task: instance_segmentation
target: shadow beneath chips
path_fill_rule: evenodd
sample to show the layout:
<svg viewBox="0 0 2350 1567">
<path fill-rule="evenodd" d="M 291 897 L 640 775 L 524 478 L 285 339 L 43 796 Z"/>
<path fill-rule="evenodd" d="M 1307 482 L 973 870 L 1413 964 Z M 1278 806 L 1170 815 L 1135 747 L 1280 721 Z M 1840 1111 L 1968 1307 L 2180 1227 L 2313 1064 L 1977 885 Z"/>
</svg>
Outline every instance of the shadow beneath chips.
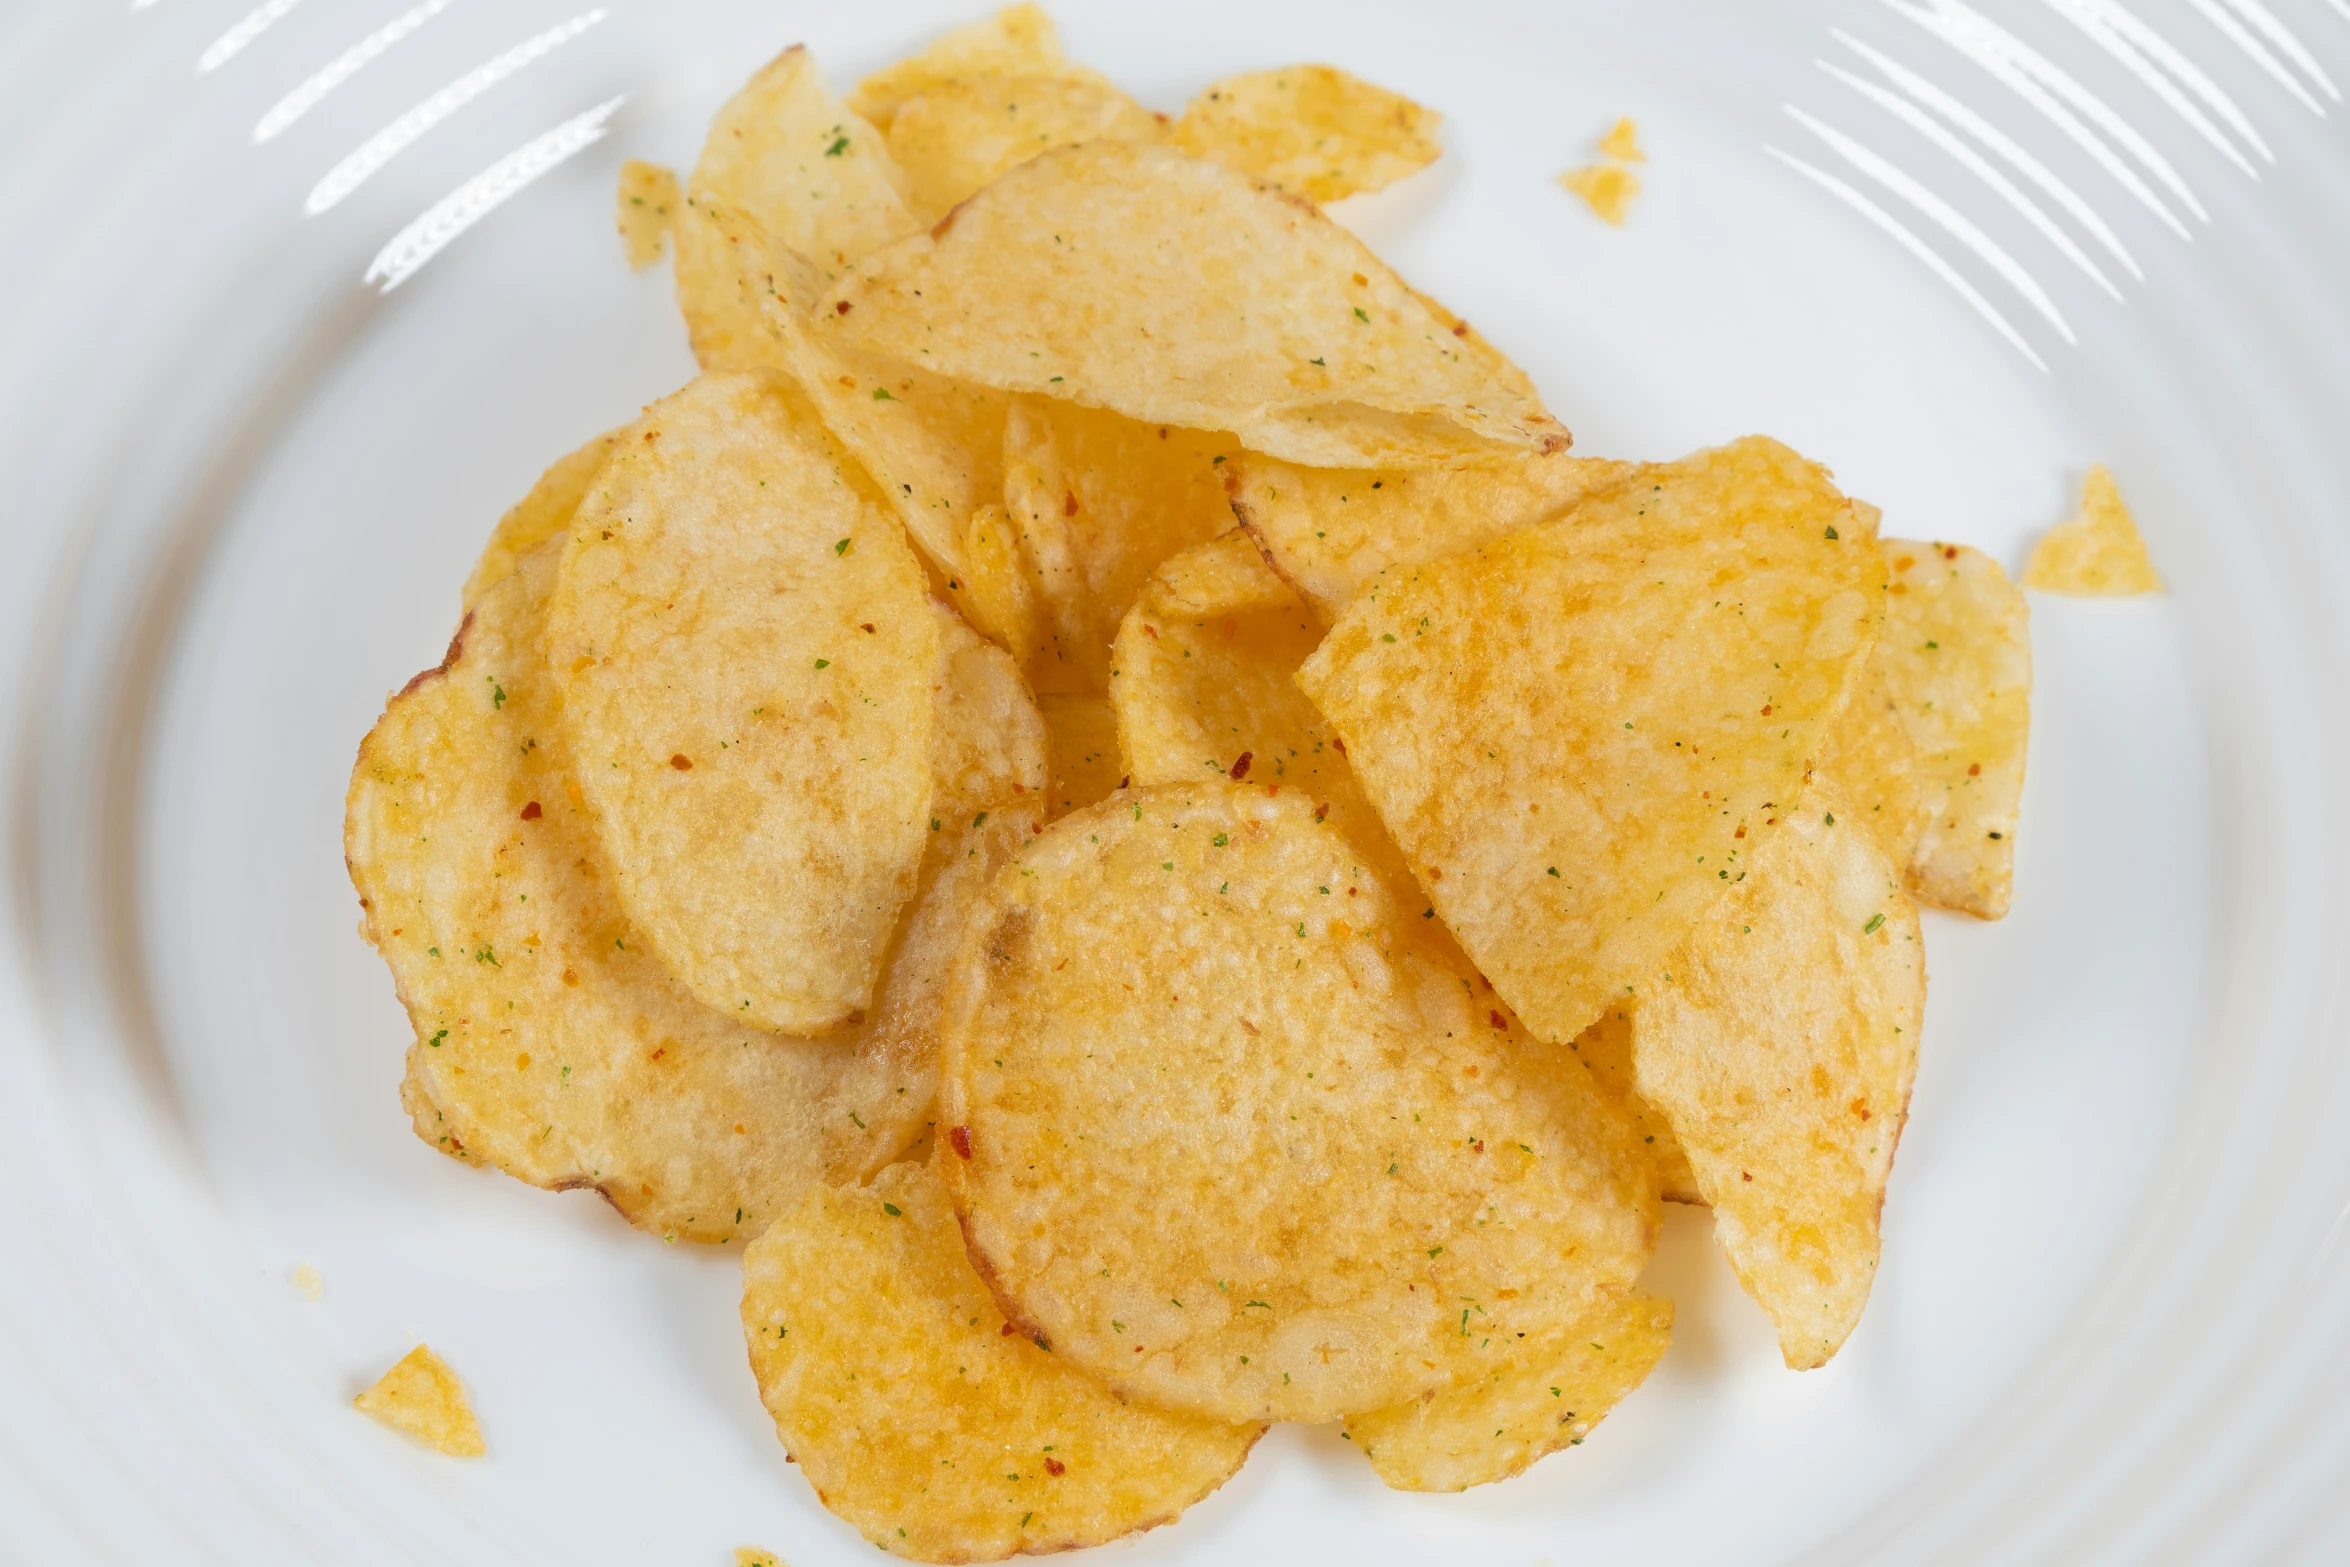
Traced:
<svg viewBox="0 0 2350 1567">
<path fill-rule="evenodd" d="M 1664 1364 L 1681 1376 L 1715 1378 L 1728 1367 L 1734 1351 L 1723 1330 L 1724 1314 L 1750 1306 L 1715 1246 L 1710 1209 L 1667 1202 L 1659 1245 L 1638 1282 L 1640 1289 L 1675 1301 L 1671 1346 Z"/>
</svg>

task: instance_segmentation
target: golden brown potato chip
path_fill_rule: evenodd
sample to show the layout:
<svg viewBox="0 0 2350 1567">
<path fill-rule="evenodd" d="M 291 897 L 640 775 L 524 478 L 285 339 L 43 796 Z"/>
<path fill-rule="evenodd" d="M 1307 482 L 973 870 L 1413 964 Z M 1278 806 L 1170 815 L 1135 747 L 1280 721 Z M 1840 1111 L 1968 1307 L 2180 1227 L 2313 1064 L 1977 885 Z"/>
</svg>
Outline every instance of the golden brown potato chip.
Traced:
<svg viewBox="0 0 2350 1567">
<path fill-rule="evenodd" d="M 936 83 L 902 105 L 888 126 L 888 149 L 913 186 L 912 210 L 929 223 L 1012 168 L 1052 148 L 1102 138 L 1149 140 L 1162 134 L 1166 122 L 1105 81 L 1069 77 L 990 75 Z"/>
<path fill-rule="evenodd" d="M 574 520 L 549 621 L 549 662 L 582 787 L 631 922 L 689 991 L 750 1026 L 812 1036 L 852 1021 L 870 1004 L 887 942 L 914 887 L 931 794 L 931 677 L 938 664 L 938 627 L 905 536 L 795 389 L 779 378 L 717 373 L 654 405 L 612 458 Z"/>
<path fill-rule="evenodd" d="M 555 462 L 538 479 L 528 494 L 501 517 L 464 587 L 462 603 L 470 609 L 486 590 L 513 573 L 522 558 L 550 539 L 566 532 L 581 502 L 611 453 L 629 431 L 625 426 L 594 437 Z"/>
<path fill-rule="evenodd" d="M 420 1343 L 356 1398 L 353 1405 L 381 1423 L 452 1457 L 480 1457 L 487 1450 L 463 1385 L 443 1360 L 426 1346 Z"/>
<path fill-rule="evenodd" d="M 562 545 L 550 543 L 478 603 L 449 662 L 396 697 L 359 752 L 348 805 L 345 851 L 372 941 L 387 960 L 415 1031 L 402 1098 L 426 1143 L 548 1189 L 595 1187 L 641 1228 L 711 1242 L 757 1232 L 774 1203 L 821 1179 L 862 1179 L 901 1150 L 927 1125 L 936 1082 L 937 981 L 991 872 L 1034 831 L 1034 803 L 1002 806 L 977 830 L 932 835 L 923 891 L 898 937 L 872 1017 L 822 1041 L 776 1040 L 690 998 L 625 920 L 573 775 L 544 658 L 544 619 Z M 991 710 L 967 678 L 941 679 L 933 700 L 948 724 Z M 1033 780 L 1035 759 L 1013 757 L 993 778 Z"/>
<path fill-rule="evenodd" d="M 1380 189 L 1434 162 L 1441 150 L 1435 133 L 1441 116 L 1405 97 L 1327 65 L 1300 65 L 1224 78 L 1193 99 L 1172 133 L 1173 144 L 1192 156 L 1210 159 L 1321 202 Z"/>
<path fill-rule="evenodd" d="M 1591 1071 L 1603 1092 L 1633 1121 L 1644 1151 L 1656 1169 L 1663 1199 L 1698 1206 L 1705 1202 L 1668 1116 L 1639 1096 L 1635 1080 L 1633 1008 L 1629 1002 L 1610 1005 L 1600 1018 L 1569 1045 Z"/>
<path fill-rule="evenodd" d="M 1911 748 L 1908 787 L 1917 803 L 1905 878 L 1910 891 L 1924 902 L 1990 919 L 2001 918 L 2009 908 L 2016 829 L 2028 742 L 2031 669 L 2027 602 L 1993 559 L 1969 547 L 1937 542 L 1888 540 L 1883 547 L 1890 568 L 1884 631 L 1872 656 L 1872 679 L 1896 713 Z M 1847 756 L 1832 775 L 1841 783 L 1856 772 L 1874 779 Z M 1889 738 L 1880 742 L 1879 754 L 1900 752 Z"/>
<path fill-rule="evenodd" d="M 837 286 L 815 315 L 827 335 L 963 380 L 1113 410 L 1150 425 L 1233 432 L 1241 444 L 1298 462 L 1340 466 L 1441 466 L 1519 451 L 1564 449 L 1566 431 L 1522 391 L 1497 380 L 1362 243 L 1308 204 L 1235 172 L 1146 142 L 1098 141 L 1051 151 L 1015 169 L 969 200 L 935 230 L 876 254 Z"/>
<path fill-rule="evenodd" d="M 2075 596 L 2126 596 L 2162 592 L 2165 585 L 2152 564 L 2143 539 L 2108 469 L 2103 464 L 2092 464 L 2085 475 L 2081 511 L 2075 518 L 2051 530 L 2034 548 L 2023 577 L 2023 587 Z"/>
<path fill-rule="evenodd" d="M 931 834 L 956 829 L 958 821 L 995 804 L 1044 794 L 1049 776 L 1049 743 L 1044 719 L 1008 653 L 981 638 L 952 611 L 934 602 L 931 607 L 939 628 L 940 668 L 934 687 L 935 718 L 932 735 L 933 821 L 945 820 L 945 829 L 934 826 Z"/>
<path fill-rule="evenodd" d="M 1111 644 L 1143 585 L 1162 562 L 1232 527 L 1217 465 L 1237 448 L 1231 440 L 1179 428 L 1145 425 L 1113 413 L 1034 397 L 1014 397 L 1005 430 L 1005 508 L 1032 567 L 1048 635 L 1032 676 L 1045 688 L 1099 692 L 1107 687 Z"/>
<path fill-rule="evenodd" d="M 1408 1403 L 1352 1418 L 1346 1431 L 1390 1488 L 1423 1492 L 1456 1491 L 1514 1476 L 1548 1453 L 1580 1443 L 1614 1406 L 1640 1385 L 1669 1346 L 1674 1303 L 1635 1292 L 1604 1292 L 1587 1315 L 1539 1340 L 1514 1340 L 1489 1352 L 1492 1364 L 1472 1377 Z"/>
<path fill-rule="evenodd" d="M 1051 820 L 1093 804 L 1122 786 L 1127 772 L 1119 747 L 1115 712 L 1108 698 L 1079 693 L 1044 693 L 1039 699 L 1051 738 L 1052 774 L 1048 812 Z"/>
<path fill-rule="evenodd" d="M 667 237 L 682 200 L 676 174 L 662 165 L 631 159 L 622 165 L 617 202 L 617 222 L 631 268 L 641 272 L 659 260 L 666 246 Z"/>
<path fill-rule="evenodd" d="M 1628 1130 L 1568 1053 L 1540 1048 L 1477 998 L 1476 984 L 1300 795 L 1222 781 L 1123 792 L 1046 830 L 996 882 L 959 960 L 945 1033 L 942 1168 L 982 1275 L 1022 1328 L 1126 1395 L 1224 1420 L 1327 1420 L 1400 1402 L 1450 1378 L 1483 1338 L 1543 1331 L 1579 1316 L 1600 1290 L 1630 1284 L 1654 1244 L 1658 1198 Z"/>
<path fill-rule="evenodd" d="M 970 1266 L 953 1213 L 933 1169 L 901 1162 L 881 1172 L 870 1187 L 813 1190 L 746 1252 L 742 1318 L 754 1372 L 780 1439 L 827 1507 L 884 1550 L 922 1562 L 979 1562 L 1093 1545 L 1171 1521 L 1234 1474 L 1263 1429 L 1155 1410 L 1126 1401 L 1011 1328 Z"/>
<path fill-rule="evenodd" d="M 1272 562 L 1327 622 L 1379 574 L 1459 554 L 1523 529 L 1556 519 L 1587 497 L 1623 482 L 1635 472 L 1632 464 L 1560 454 L 1458 469 L 1412 471 L 1309 468 L 1243 452 L 1225 464 L 1232 511 Z"/>
<path fill-rule="evenodd" d="M 1593 213 L 1612 226 L 1621 227 L 1626 220 L 1632 200 L 1638 195 L 1642 183 L 1630 169 L 1619 164 L 1601 163 L 1572 168 L 1558 178 L 1562 186 L 1583 200 Z"/>
<path fill-rule="evenodd" d="M 1745 835 L 1793 804 L 1873 642 L 1881 606 L 1873 541 L 1824 471 L 1772 440 L 1752 438 L 1664 466 L 1587 500 L 1559 521 L 1502 538 L 1471 554 L 1385 575 L 1355 599 L 1297 679 L 1338 732 L 1365 791 L 1463 948 L 1538 1037 L 1563 1046 L 1636 985 L 1644 992 L 1670 949 L 1742 868 Z"/>
<path fill-rule="evenodd" d="M 1669 980 L 1650 989 L 1636 1009 L 1633 1049 L 1638 1092 L 1672 1120 L 1703 1196 L 1714 1209 L 1716 1240 L 1747 1290 L 1770 1315 L 1790 1368 L 1814 1368 L 1833 1356 L 1860 1317 L 1877 1266 L 1882 1202 L 1914 1078 L 1926 979 L 1917 913 L 1876 841 L 1825 787 L 1814 787 L 1800 808 L 1759 833 L 1741 881 L 1700 921 Z"/>
<path fill-rule="evenodd" d="M 1035 566 L 1028 554 L 1022 535 L 1000 506 L 986 505 L 972 511 L 964 530 L 961 602 L 975 625 L 1007 651 L 1024 671 L 1037 674 L 1049 634 Z"/>
<path fill-rule="evenodd" d="M 942 32 L 927 48 L 861 80 L 849 100 L 854 111 L 886 132 L 903 103 L 949 81 L 986 76 L 1093 78 L 1094 74 L 1066 60 L 1054 24 L 1044 11 L 1034 4 L 1015 4 L 989 17 Z"/>
</svg>

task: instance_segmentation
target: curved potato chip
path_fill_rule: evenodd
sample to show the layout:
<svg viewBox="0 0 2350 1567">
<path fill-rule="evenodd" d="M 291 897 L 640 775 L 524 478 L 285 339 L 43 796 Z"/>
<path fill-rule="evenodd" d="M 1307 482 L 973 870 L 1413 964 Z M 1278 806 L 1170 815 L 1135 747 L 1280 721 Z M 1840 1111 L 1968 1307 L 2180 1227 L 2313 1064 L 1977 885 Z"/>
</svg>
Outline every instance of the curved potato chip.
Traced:
<svg viewBox="0 0 2350 1567">
<path fill-rule="evenodd" d="M 502 516 L 463 588 L 462 603 L 469 610 L 490 587 L 513 573 L 521 559 L 552 538 L 567 531 L 580 504 L 611 453 L 629 432 L 626 425 L 593 438 L 559 459 L 545 471 L 525 497 Z"/>
<path fill-rule="evenodd" d="M 746 1252 L 742 1321 L 761 1395 L 787 1450 L 828 1508 L 886 1551 L 925 1562 L 979 1562 L 1093 1545 L 1169 1522 L 1236 1473 L 1263 1427 L 1225 1424 L 1133 1405 L 1009 1328 L 965 1256 L 953 1213 L 932 1169 L 902 1162 L 881 1172 L 869 1187 L 812 1190 Z"/>
<path fill-rule="evenodd" d="M 1696 927 L 1669 983 L 1652 988 L 1636 1009 L 1633 1051 L 1638 1092 L 1672 1120 L 1701 1192 L 1714 1210 L 1716 1240 L 1747 1290 L 1771 1317 L 1790 1368 L 1816 1368 L 1832 1356 L 1858 1321 L 1877 1267 L 1882 1202 L 1914 1079 L 1926 977 L 1917 913 L 1876 841 L 1826 788 L 1815 786 L 1802 807 L 1762 833 L 1744 877 Z"/>
<path fill-rule="evenodd" d="M 1674 1303 L 1635 1292 L 1607 1291 L 1586 1315 L 1540 1339 L 1515 1340 L 1492 1352 L 1493 1365 L 1472 1377 L 1406 1404 L 1352 1418 L 1346 1430 L 1384 1483 L 1395 1489 L 1420 1492 L 1458 1491 L 1514 1476 L 1548 1453 L 1580 1443 L 1611 1410 L 1642 1383 L 1669 1346 Z"/>
<path fill-rule="evenodd" d="M 1467 552 L 1511 533 L 1557 519 L 1585 499 L 1627 481 L 1636 470 L 1633 464 L 1559 454 L 1458 469 L 1374 471 L 1308 468 L 1249 452 L 1236 455 L 1224 468 L 1232 511 L 1273 564 L 1328 623 L 1378 575 Z"/>
<path fill-rule="evenodd" d="M 1025 672 L 1038 667 L 1048 636 L 1036 572 L 1019 531 L 999 505 L 984 505 L 971 512 L 964 531 L 964 602 L 975 625 L 1002 646 Z"/>
<path fill-rule="evenodd" d="M 1014 4 L 986 18 L 946 30 L 922 51 L 862 78 L 849 100 L 854 111 L 885 131 L 890 128 L 900 106 L 913 97 L 956 79 L 991 76 L 1096 78 L 1096 74 L 1065 59 L 1055 26 L 1047 14 L 1035 4 Z"/>
<path fill-rule="evenodd" d="M 1100 691 L 1108 686 L 1111 642 L 1145 582 L 1163 561 L 1232 527 L 1218 466 L 1235 447 L 1230 439 L 1185 429 L 1145 425 L 1113 413 L 1035 397 L 1014 396 L 1005 428 L 1004 504 L 1030 563 L 1050 630 L 1038 679 L 1050 688 Z"/>
<path fill-rule="evenodd" d="M 2109 471 L 2103 464 L 2092 464 L 2085 475 L 2081 510 L 2075 518 L 2054 528 L 2034 546 L 2022 580 L 2023 587 L 2077 596 L 2126 596 L 2162 592 L 2164 583 L 2152 564 L 2143 539 Z"/>
<path fill-rule="evenodd" d="M 421 1342 L 354 1399 L 354 1406 L 386 1426 L 399 1431 L 450 1457 L 480 1457 L 487 1450 L 462 1382 L 438 1355 Z"/>
<path fill-rule="evenodd" d="M 1992 558 L 1967 546 L 1890 539 L 1883 546 L 1890 568 L 1884 631 L 1872 656 L 1875 677 L 1910 743 L 1910 788 L 1917 803 L 1911 853 L 1901 860 L 1908 889 L 1924 902 L 1990 919 L 2004 917 L 2010 903 L 2015 839 L 2028 743 L 2031 670 L 2027 601 Z M 1882 773 L 1862 773 L 1876 782 L 1862 787 L 1885 789 Z M 1848 785 L 1851 774 L 1840 769 L 1831 776 Z"/>
<path fill-rule="evenodd" d="M 1227 169 L 1145 142 L 1097 141 L 1051 151 L 1018 167 L 967 201 L 936 229 L 872 256 L 818 308 L 816 320 L 827 335 L 967 381 L 1109 409 L 1150 425 L 1232 432 L 1241 444 L 1295 461 L 1336 466 L 1443 466 L 1525 450 L 1564 450 L 1568 435 L 1536 402 L 1494 376 L 1362 243 L 1309 204 Z"/>
<path fill-rule="evenodd" d="M 1116 714 L 1108 698 L 1085 694 L 1047 693 L 1038 698 L 1051 739 L 1052 777 L 1048 810 L 1051 820 L 1097 802 L 1124 785 L 1127 771 L 1119 746 Z"/>
<path fill-rule="evenodd" d="M 916 880 L 931 793 L 932 682 L 939 635 L 913 552 L 795 390 L 776 378 L 710 374 L 653 407 L 613 456 L 574 520 L 549 621 L 549 661 L 585 799 L 596 816 L 623 907 L 666 965 L 699 998 L 753 1027 L 814 1035 L 853 1020 L 870 1003 L 886 944 Z"/>
<path fill-rule="evenodd" d="M 1224 78 L 1194 98 L 1172 132 L 1172 143 L 1195 157 L 1208 158 L 1321 202 L 1380 189 L 1432 163 L 1442 151 L 1435 133 L 1442 116 L 1403 96 L 1326 65 L 1300 65 Z"/>
<path fill-rule="evenodd" d="M 1656 1170 L 1664 1200 L 1702 1206 L 1705 1202 L 1669 1117 L 1641 1097 L 1635 1083 L 1633 1014 L 1630 1002 L 1610 1005 L 1599 1020 L 1586 1029 L 1568 1046 L 1590 1069 L 1602 1092 L 1632 1120 L 1644 1151 Z"/>
<path fill-rule="evenodd" d="M 1046 791 L 1049 773 L 1049 743 L 1044 719 L 1008 654 L 976 634 L 950 608 L 931 604 L 938 625 L 939 675 L 934 691 L 935 717 L 932 733 L 933 818 L 947 825 L 932 828 L 933 839 L 942 831 L 968 829 L 970 813 Z"/>
<path fill-rule="evenodd" d="M 1565 1045 L 1631 986 L 1646 987 L 1671 948 L 1742 870 L 1744 835 L 1792 804 L 1873 643 L 1880 611 L 1875 547 L 1824 471 L 1772 441 L 1756 438 L 1645 471 L 1641 480 L 1590 498 L 1558 522 L 1505 537 L 1471 554 L 1382 575 L 1358 596 L 1299 674 L 1299 684 L 1339 731 L 1361 784 L 1460 944 L 1539 1038 Z"/>
<path fill-rule="evenodd" d="M 1480 1337 L 1539 1332 L 1578 1317 L 1600 1289 L 1629 1285 L 1654 1244 L 1656 1191 L 1624 1125 L 1567 1052 L 1541 1049 L 1477 1002 L 1475 985 L 1301 797 L 1221 782 L 1125 792 L 1055 824 L 998 879 L 959 959 L 943 1048 L 943 1169 L 974 1260 L 1015 1322 L 1128 1395 L 1224 1420 L 1325 1420 L 1396 1403 L 1449 1379 Z"/>
<path fill-rule="evenodd" d="M 888 150 L 912 183 L 914 212 L 929 223 L 1013 167 L 1055 147 L 1103 138 L 1149 140 L 1161 135 L 1166 122 L 1105 81 L 1064 77 L 991 75 L 940 82 L 901 105 L 888 127 Z"/>
</svg>

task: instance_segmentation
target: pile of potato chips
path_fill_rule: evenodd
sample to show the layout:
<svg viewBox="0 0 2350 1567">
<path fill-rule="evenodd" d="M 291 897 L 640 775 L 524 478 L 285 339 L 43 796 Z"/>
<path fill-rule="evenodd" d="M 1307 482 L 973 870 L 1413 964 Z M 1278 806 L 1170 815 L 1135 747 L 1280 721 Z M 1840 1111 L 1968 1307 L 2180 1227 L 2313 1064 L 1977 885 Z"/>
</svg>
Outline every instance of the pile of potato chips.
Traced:
<svg viewBox="0 0 2350 1567">
<path fill-rule="evenodd" d="M 1660 465 L 1579 458 L 1521 370 L 1320 210 L 1434 159 L 1434 113 L 1324 65 L 1222 81 L 1171 122 L 1063 55 L 1042 13 L 1017 5 L 835 95 L 804 49 L 782 53 L 720 111 L 680 203 L 640 170 L 623 213 L 641 256 L 648 213 L 674 210 L 678 295 L 703 375 L 557 463 L 493 535 L 445 661 L 398 693 L 361 749 L 348 803 L 347 861 L 415 1029 L 402 1102 L 434 1147 L 549 1189 L 589 1187 L 663 1237 L 748 1243 L 742 1316 L 753 1369 L 784 1444 L 827 1506 L 887 1551 L 968 1562 L 1096 1543 L 1169 1521 L 1233 1474 L 1270 1421 L 1337 1422 L 1391 1487 L 1449 1491 L 1503 1478 L 1586 1435 L 1665 1353 L 1673 1305 L 1638 1288 L 1666 1199 L 1710 1205 L 1720 1245 L 1797 1368 L 1825 1363 L 1854 1328 L 1877 1266 L 1880 1210 L 1916 1067 L 1925 982 L 1919 902 L 1997 918 L 2007 907 L 2031 680 L 2023 603 L 1994 562 L 1961 546 L 1894 540 L 1814 462 L 1759 436 Z"/>
</svg>

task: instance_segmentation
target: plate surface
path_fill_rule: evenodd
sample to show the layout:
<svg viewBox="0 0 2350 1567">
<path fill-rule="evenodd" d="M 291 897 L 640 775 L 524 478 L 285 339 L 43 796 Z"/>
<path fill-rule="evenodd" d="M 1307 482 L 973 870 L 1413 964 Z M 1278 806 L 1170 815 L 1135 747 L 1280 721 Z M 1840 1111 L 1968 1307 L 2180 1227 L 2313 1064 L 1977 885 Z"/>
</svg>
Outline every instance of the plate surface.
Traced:
<svg viewBox="0 0 2350 1567">
<path fill-rule="evenodd" d="M 2350 1561 L 2350 915 L 2342 888 L 2350 644 L 2350 110 L 2347 0 L 1948 0 L 1463 4 L 1212 0 L 1150 8 L 1072 0 L 1054 7 L 1072 51 L 1166 110 L 1227 71 L 1327 58 L 1446 111 L 1447 156 L 1428 173 L 1338 214 L 1526 365 L 1586 452 L 1652 458 L 1763 429 L 1825 461 L 1902 536 L 1964 540 L 2016 566 L 2095 460 L 2116 470 L 2174 592 L 2151 601 L 2033 601 L 2038 694 L 2013 917 L 1991 926 L 1930 914 L 1931 1020 L 1872 1308 L 1829 1369 L 1789 1374 L 1694 1213 L 1676 1212 L 1649 1280 L 1681 1304 L 1675 1346 L 1650 1384 L 1582 1446 L 1501 1487 L 1440 1499 L 1386 1493 L 1333 1430 L 1278 1429 L 1223 1492 L 1122 1559 L 1721 1563 Z M 692 373 L 663 269 L 632 277 L 609 219 L 621 157 L 690 165 L 708 112 L 767 53 L 804 38 L 844 83 L 968 12 L 963 5 L 274 3 L 204 0 L 96 8 L 54 0 L 0 19 L 0 476 L 0 693 L 10 894 L 0 911 L 0 1559 L 30 1563 L 717 1563 L 754 1541 L 802 1566 L 872 1559 L 783 1463 L 743 1363 L 734 1254 L 650 1242 L 584 1194 L 551 1197 L 441 1159 L 411 1137 L 394 1096 L 407 1031 L 339 863 L 340 804 L 353 750 L 391 688 L 439 656 L 472 553 L 543 463 Z M 433 1458 L 350 1412 L 350 1395 L 421 1337 L 469 1380 L 494 1456 L 471 1466 Z M 1628 227 L 1607 230 L 1551 183 L 1621 113 L 1638 118 L 1651 159 Z"/>
</svg>

